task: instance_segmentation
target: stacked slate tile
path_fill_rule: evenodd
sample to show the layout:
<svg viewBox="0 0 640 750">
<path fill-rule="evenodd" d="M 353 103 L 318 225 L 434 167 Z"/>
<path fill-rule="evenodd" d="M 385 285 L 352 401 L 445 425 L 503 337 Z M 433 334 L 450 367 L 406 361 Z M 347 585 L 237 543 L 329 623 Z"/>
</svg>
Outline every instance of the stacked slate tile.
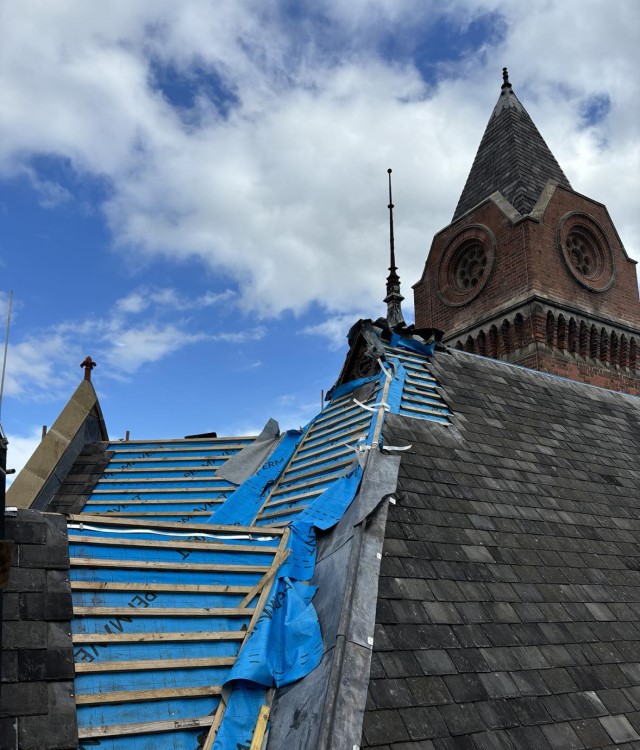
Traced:
<svg viewBox="0 0 640 750">
<path fill-rule="evenodd" d="M 63 750 L 78 747 L 75 701 L 73 695 L 74 666 L 70 624 L 72 616 L 72 603 L 69 579 L 69 558 L 66 525 L 63 515 L 44 513 L 33 510 L 20 509 L 5 514 L 6 537 L 13 541 L 13 556 L 8 585 L 3 597 L 2 652 L 2 678 L 0 698 L 0 749 L 18 748 L 25 750 Z"/>
<path fill-rule="evenodd" d="M 395 505 L 389 507 L 378 596 L 375 640 L 362 747 L 383 750 L 514 750 L 569 750 L 585 748 L 640 748 L 640 399 L 459 352 L 438 353 L 429 365 L 452 412 L 451 427 L 388 414 L 384 434 L 386 444 L 412 447 L 402 455 Z"/>
<path fill-rule="evenodd" d="M 531 118 L 510 87 L 503 89 L 487 126 L 454 214 L 454 221 L 497 190 L 523 215 L 531 213 L 549 178 L 570 189 L 571 185 Z"/>
</svg>

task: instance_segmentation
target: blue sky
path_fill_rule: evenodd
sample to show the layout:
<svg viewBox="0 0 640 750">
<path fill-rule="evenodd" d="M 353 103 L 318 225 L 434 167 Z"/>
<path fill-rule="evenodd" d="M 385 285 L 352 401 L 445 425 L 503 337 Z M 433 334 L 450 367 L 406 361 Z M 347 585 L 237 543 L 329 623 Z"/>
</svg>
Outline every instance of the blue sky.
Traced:
<svg viewBox="0 0 640 750">
<path fill-rule="evenodd" d="M 77 0 L 0 0 L 0 310 L 4 321 L 9 289 L 15 294 L 2 422 L 10 441 L 10 464 L 19 468 L 35 446 L 43 424 L 51 424 L 81 378 L 80 363 L 88 353 L 99 363 L 93 377 L 111 437 L 169 437 L 214 430 L 221 434 L 253 433 L 272 415 L 286 428 L 304 424 L 319 408 L 321 391 L 332 386 L 344 357 L 346 332 L 354 319 L 381 316 L 388 254 L 386 168 L 393 167 L 397 256 L 408 318 L 412 316 L 411 284 L 419 278 L 433 234 L 449 222 L 500 87 L 502 65 L 509 66 L 512 83 L 576 190 L 607 204 L 629 254 L 640 260 L 637 30 L 640 26 L 640 5 L 634 0 L 618 0 L 614 15 L 607 0 L 534 0 L 526 6 L 506 0 L 349 0 L 230 2 L 147 0 L 88 3 Z"/>
</svg>

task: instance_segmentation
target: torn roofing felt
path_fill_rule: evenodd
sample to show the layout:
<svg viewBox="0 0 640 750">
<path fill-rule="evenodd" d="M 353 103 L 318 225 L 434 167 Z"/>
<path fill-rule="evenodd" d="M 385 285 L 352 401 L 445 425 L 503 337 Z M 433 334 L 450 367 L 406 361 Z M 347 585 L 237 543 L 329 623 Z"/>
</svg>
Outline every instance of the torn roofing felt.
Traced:
<svg viewBox="0 0 640 750">
<path fill-rule="evenodd" d="M 464 747 L 473 750 L 501 748 L 634 748 L 640 742 L 640 399 L 464 353 L 454 352 L 434 355 L 429 365 L 452 412 L 449 428 L 389 414 L 384 429 L 385 442 L 413 445 L 401 456 L 396 505 L 389 508 L 380 580 L 368 707 L 363 726 L 362 748 Z"/>
</svg>

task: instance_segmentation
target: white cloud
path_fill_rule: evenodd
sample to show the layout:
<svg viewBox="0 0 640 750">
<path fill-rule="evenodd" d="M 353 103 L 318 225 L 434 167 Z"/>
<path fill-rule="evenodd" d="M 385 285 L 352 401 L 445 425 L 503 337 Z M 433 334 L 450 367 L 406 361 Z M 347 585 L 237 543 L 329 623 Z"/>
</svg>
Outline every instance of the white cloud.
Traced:
<svg viewBox="0 0 640 750">
<path fill-rule="evenodd" d="M 220 341 L 228 343 L 237 344 L 258 341 L 264 338 L 266 334 L 266 328 L 263 326 L 257 326 L 253 328 L 240 331 L 228 332 L 222 332 L 211 335 L 211 339 L 215 341 Z"/>
<path fill-rule="evenodd" d="M 135 290 L 118 299 L 103 317 L 94 316 L 79 320 L 60 321 L 40 330 L 34 330 L 20 341 L 12 332 L 8 349 L 4 395 L 24 400 L 51 400 L 66 395 L 78 378 L 78 366 L 89 351 L 105 377 L 124 381 L 147 364 L 157 362 L 184 348 L 205 341 L 213 341 L 232 346 L 260 340 L 266 335 L 266 327 L 258 325 L 239 330 L 210 332 L 199 330 L 190 318 L 175 317 L 177 313 L 228 304 L 235 296 L 230 290 L 218 293 L 208 292 L 195 298 L 187 298 L 171 288 Z M 6 315 L 7 294 L 0 293 L 0 316 Z M 144 318 L 131 319 L 144 311 Z M 16 300 L 15 305 L 21 307 L 21 300 Z"/>
<path fill-rule="evenodd" d="M 394 167 L 398 258 L 405 291 L 419 277 L 433 233 L 449 222 L 499 88 L 501 66 L 509 65 L 514 86 L 576 190 L 608 204 L 630 255 L 640 257 L 640 219 L 636 210 L 640 153 L 636 30 L 640 22 L 640 4 L 619 2 L 614 9 L 599 0 L 551 0 L 524 5 L 505 0 L 459 0 L 449 3 L 379 0 L 318 3 L 317 12 L 327 21 L 302 35 L 277 1 L 243 3 L 151 0 L 89 4 L 75 0 L 25 1 L 4 5 L 5 27 L 0 72 L 3 105 L 0 115 L 0 174 L 34 168 L 30 156 L 42 154 L 67 158 L 78 173 L 105 176 L 112 188 L 104 210 L 117 246 L 138 257 L 200 258 L 208 268 L 226 273 L 239 284 L 242 309 L 261 315 L 301 310 L 313 300 L 340 314 L 362 309 L 381 315 L 386 267 L 386 167 Z M 380 54 L 378 44 L 389 29 L 418 49 L 421 40 L 410 29 L 431 26 L 444 14 L 462 30 L 488 12 L 497 14 L 481 50 L 438 66 L 438 84 L 427 84 L 411 61 L 391 63 Z M 193 83 L 194 101 L 176 103 L 157 85 L 165 72 Z M 584 111 L 589 100 L 607 94 L 610 113 L 585 128 Z M 228 110 L 209 95 L 202 73 L 214 76 L 232 104 Z M 121 300 L 120 313 L 136 315 L 152 303 L 138 293 Z M 53 183 L 42 190 L 54 202 L 65 197 Z M 168 294 L 163 304 L 185 310 Z"/>
<path fill-rule="evenodd" d="M 354 323 L 357 317 L 366 319 L 367 315 L 363 313 L 358 316 L 354 316 L 350 314 L 332 316 L 328 318 L 320 323 L 303 328 L 301 334 L 320 336 L 326 339 L 330 349 L 335 350 L 346 348 L 347 340 L 347 334 L 350 328 Z"/>
<path fill-rule="evenodd" d="M 143 287 L 133 291 L 116 301 L 115 312 L 125 314 L 138 314 L 152 307 L 165 308 L 181 311 L 202 309 L 214 305 L 230 302 L 234 299 L 235 293 L 229 289 L 222 292 L 215 292 L 209 291 L 199 297 L 189 298 L 182 295 L 174 288 L 159 288 L 153 289 Z"/>
</svg>

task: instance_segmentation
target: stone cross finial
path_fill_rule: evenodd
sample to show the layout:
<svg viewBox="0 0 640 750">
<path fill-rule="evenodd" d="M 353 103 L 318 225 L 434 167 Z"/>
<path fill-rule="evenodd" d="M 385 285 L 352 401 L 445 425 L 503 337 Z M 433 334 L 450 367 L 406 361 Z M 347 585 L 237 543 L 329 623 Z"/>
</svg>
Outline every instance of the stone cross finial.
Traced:
<svg viewBox="0 0 640 750">
<path fill-rule="evenodd" d="M 84 368 L 84 380 L 91 381 L 91 370 L 98 364 L 89 356 L 87 356 L 84 361 L 80 365 L 80 367 Z"/>
</svg>

